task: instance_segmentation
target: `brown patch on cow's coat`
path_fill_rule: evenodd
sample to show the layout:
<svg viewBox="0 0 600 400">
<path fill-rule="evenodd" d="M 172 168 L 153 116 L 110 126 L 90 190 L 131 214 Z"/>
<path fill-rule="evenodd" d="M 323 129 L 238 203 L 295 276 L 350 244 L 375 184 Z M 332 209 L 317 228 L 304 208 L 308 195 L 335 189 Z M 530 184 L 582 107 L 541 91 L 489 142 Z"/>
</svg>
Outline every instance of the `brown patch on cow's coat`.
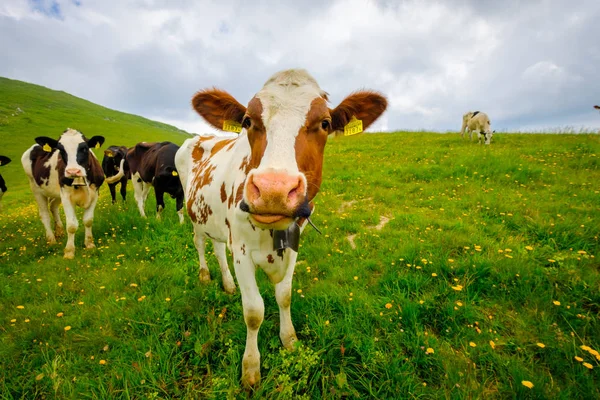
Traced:
<svg viewBox="0 0 600 400">
<path fill-rule="evenodd" d="M 221 186 L 220 191 L 221 200 L 224 204 L 227 199 L 227 195 L 224 181 Z"/>
<path fill-rule="evenodd" d="M 228 237 L 230 246 L 232 242 L 231 226 L 227 218 L 225 218 L 225 223 L 228 229 L 229 234 Z"/>
<path fill-rule="evenodd" d="M 271 264 L 274 263 L 274 256 L 273 258 L 272 254 L 268 254 L 267 257 L 268 264 L 269 263 Z"/>
<path fill-rule="evenodd" d="M 214 144 L 211 150 L 211 157 L 215 155 L 218 152 L 224 147 L 229 144 L 234 142 L 238 139 L 236 138 L 231 139 L 220 140 Z"/>
<path fill-rule="evenodd" d="M 307 182 L 307 198 L 310 202 L 319 191 L 322 180 L 322 172 L 324 148 L 327 141 L 327 136 L 332 127 L 323 130 L 322 123 L 323 120 L 330 120 L 329 110 L 325 101 L 323 98 L 316 98 L 312 102 L 306 118 L 304 126 L 300 130 L 296 138 L 295 147 L 296 159 L 299 170 L 306 176 Z"/>
<path fill-rule="evenodd" d="M 30 158 L 33 176 L 37 185 L 41 186 L 48 183 L 50 175 L 51 170 L 44 165 L 49 161 L 54 152 L 58 152 L 58 150 L 54 150 L 51 152 L 45 152 L 41 146 L 37 145 L 31 150 L 30 154 Z M 59 156 L 59 161 L 63 162 L 62 160 Z M 64 173 L 64 166 L 63 171 Z"/>
<path fill-rule="evenodd" d="M 228 199 L 228 208 L 231 208 L 233 204 L 235 199 L 234 194 L 235 193 L 234 184 L 232 184 L 231 193 L 231 194 Z"/>
<path fill-rule="evenodd" d="M 242 244 L 241 249 L 243 255 L 247 254 L 246 253 L 246 248 L 245 244 Z"/>
<path fill-rule="evenodd" d="M 197 222 L 200 224 L 206 224 L 207 220 L 208 220 L 209 216 L 213 214 L 211 207 L 206 203 L 203 195 L 201 195 L 199 200 L 198 203 L 198 208 L 199 214 L 197 217 Z"/>
<path fill-rule="evenodd" d="M 248 167 L 246 165 L 246 174 L 252 169 L 256 168 L 259 166 L 265 151 L 267 143 L 266 130 L 262 121 L 262 117 L 263 109 L 261 101 L 256 96 L 249 102 L 246 114 L 251 118 L 252 122 L 251 126 L 247 129 L 248 139 L 251 149 L 251 154 Z"/>
<path fill-rule="evenodd" d="M 234 204 L 235 202 L 236 206 L 243 198 L 243 192 L 245 184 L 245 179 L 238 187 L 236 191 L 235 200 Z"/>
</svg>

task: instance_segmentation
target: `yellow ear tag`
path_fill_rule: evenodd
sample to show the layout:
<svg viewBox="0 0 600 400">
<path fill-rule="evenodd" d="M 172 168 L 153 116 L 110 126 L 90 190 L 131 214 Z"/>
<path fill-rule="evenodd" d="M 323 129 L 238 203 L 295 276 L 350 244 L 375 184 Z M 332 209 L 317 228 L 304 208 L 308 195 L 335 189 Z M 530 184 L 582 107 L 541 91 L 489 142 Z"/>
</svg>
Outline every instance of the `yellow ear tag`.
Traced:
<svg viewBox="0 0 600 400">
<path fill-rule="evenodd" d="M 108 152 L 106 153 L 107 157 L 112 158 L 114 157 L 114 154 L 112 152 Z"/>
<path fill-rule="evenodd" d="M 242 125 L 239 123 L 235 121 L 231 120 L 227 120 L 223 122 L 223 131 L 233 132 L 236 133 L 240 133 L 242 130 Z"/>
<path fill-rule="evenodd" d="M 344 136 L 349 136 L 357 134 L 363 132 L 363 127 L 362 120 L 357 119 L 353 116 L 349 123 L 345 126 L 344 127 Z"/>
<path fill-rule="evenodd" d="M 101 147 L 99 141 L 95 146 L 96 149 L 99 149 Z"/>
<path fill-rule="evenodd" d="M 46 143 L 46 145 L 45 143 L 43 147 L 42 147 L 45 152 L 51 152 L 52 150 L 50 146 Z"/>
<path fill-rule="evenodd" d="M 173 170 L 172 173 L 173 176 L 178 176 L 178 175 L 177 171 Z"/>
</svg>

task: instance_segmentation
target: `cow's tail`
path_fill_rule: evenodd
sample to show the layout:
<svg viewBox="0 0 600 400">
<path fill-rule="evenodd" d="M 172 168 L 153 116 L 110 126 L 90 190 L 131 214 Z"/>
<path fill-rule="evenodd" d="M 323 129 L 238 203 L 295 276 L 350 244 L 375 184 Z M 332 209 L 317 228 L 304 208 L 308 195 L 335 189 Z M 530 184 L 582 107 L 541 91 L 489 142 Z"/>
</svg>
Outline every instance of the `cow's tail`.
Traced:
<svg viewBox="0 0 600 400">
<path fill-rule="evenodd" d="M 104 181 L 108 184 L 112 184 L 117 182 L 121 180 L 124 176 L 125 175 L 124 170 L 124 165 L 125 159 L 122 159 L 120 163 L 119 172 L 115 175 L 111 177 L 107 177 Z"/>
</svg>

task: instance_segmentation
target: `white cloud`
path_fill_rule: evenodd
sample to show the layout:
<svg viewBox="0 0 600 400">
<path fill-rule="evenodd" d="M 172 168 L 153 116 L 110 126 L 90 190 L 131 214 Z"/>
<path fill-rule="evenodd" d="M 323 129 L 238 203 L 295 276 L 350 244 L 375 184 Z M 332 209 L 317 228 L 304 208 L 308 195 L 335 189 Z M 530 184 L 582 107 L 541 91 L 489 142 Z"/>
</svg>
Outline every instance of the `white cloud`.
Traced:
<svg viewBox="0 0 600 400">
<path fill-rule="evenodd" d="M 371 88 L 384 92 L 391 102 L 386 116 L 371 129 L 413 129 L 458 130 L 463 112 L 478 109 L 488 112 L 496 129 L 519 129 L 526 126 L 578 125 L 595 119 L 591 105 L 599 102 L 600 84 L 596 68 L 600 60 L 599 36 L 600 2 L 585 0 L 572 4 L 556 0 L 490 2 L 486 1 L 351 0 L 288 2 L 270 0 L 262 2 L 231 1 L 151 0 L 108 1 L 104 0 L 3 0 L 0 6 L 0 50 L 4 56 L 0 65 L 0 75 L 63 90 L 106 106 L 168 122 L 187 130 L 199 132 L 208 128 L 188 105 L 194 91 L 213 85 L 227 90 L 245 104 L 271 74 L 283 68 L 299 67 L 308 69 L 330 95 L 332 107 L 357 88 Z"/>
</svg>

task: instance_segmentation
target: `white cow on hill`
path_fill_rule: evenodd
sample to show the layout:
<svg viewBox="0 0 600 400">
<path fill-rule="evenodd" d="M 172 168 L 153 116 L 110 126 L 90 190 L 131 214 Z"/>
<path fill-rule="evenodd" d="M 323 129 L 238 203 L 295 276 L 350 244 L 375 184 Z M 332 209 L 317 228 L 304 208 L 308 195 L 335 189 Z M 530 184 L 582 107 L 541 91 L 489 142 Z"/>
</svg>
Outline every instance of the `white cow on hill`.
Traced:
<svg viewBox="0 0 600 400">
<path fill-rule="evenodd" d="M 461 130 L 461 137 L 464 137 L 465 129 L 470 135 L 470 140 L 472 140 L 473 132 L 477 132 L 478 138 L 478 143 L 481 143 L 481 139 L 483 138 L 485 144 L 490 144 L 493 133 L 491 129 L 491 123 L 489 118 L 487 114 L 479 111 L 472 112 L 470 111 L 463 115 L 463 122 Z"/>
</svg>

